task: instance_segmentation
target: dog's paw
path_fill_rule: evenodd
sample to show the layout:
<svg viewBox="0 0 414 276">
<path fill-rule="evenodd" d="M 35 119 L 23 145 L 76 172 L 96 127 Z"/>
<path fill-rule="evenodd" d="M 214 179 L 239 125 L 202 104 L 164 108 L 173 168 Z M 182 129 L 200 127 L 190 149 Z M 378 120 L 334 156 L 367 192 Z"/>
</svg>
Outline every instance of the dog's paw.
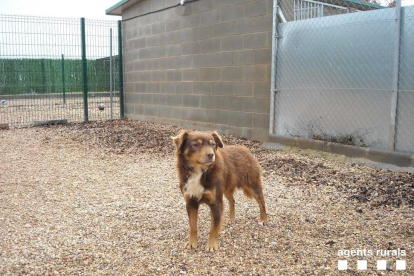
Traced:
<svg viewBox="0 0 414 276">
<path fill-rule="evenodd" d="M 267 225 L 267 221 L 262 221 L 262 220 L 258 222 L 260 226 L 266 226 Z"/>
<path fill-rule="evenodd" d="M 218 241 L 209 241 L 206 247 L 206 251 L 211 252 L 217 251 L 218 249 Z"/>
<path fill-rule="evenodd" d="M 186 248 L 189 249 L 193 249 L 197 248 L 197 241 L 188 241 L 186 244 Z"/>
</svg>

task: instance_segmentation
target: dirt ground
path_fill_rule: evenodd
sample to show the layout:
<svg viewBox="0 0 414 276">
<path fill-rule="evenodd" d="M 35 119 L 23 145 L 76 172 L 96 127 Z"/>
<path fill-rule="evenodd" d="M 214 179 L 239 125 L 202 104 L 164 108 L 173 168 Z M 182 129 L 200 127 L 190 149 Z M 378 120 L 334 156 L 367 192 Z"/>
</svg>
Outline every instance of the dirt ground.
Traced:
<svg viewBox="0 0 414 276">
<path fill-rule="evenodd" d="M 199 218 L 199 248 L 192 250 L 185 249 L 189 229 L 184 201 L 178 187 L 172 143 L 169 137 L 178 133 L 179 129 L 174 127 L 125 120 L 61 126 L 0 130 L 0 275 L 47 274 L 74 275 L 413 275 L 414 223 L 414 174 L 389 171 L 315 156 L 297 151 L 263 149 L 260 143 L 228 136 L 223 138 L 226 144 L 243 144 L 250 148 L 263 167 L 263 180 L 269 224 L 263 227 L 258 224 L 259 209 L 257 203 L 246 199 L 240 191 L 236 195 L 236 224 L 225 224 L 220 236 L 220 250 L 212 254 L 205 251 L 210 223 L 208 206 L 202 206 Z M 338 257 L 339 250 L 373 250 L 373 256 Z M 377 256 L 377 251 L 394 250 L 405 250 L 406 256 Z M 376 271 L 376 260 L 389 260 L 389 271 Z M 368 271 L 357 271 L 356 260 L 368 260 Z M 395 260 L 406 259 L 406 271 L 396 271 Z M 338 271 L 338 260 L 348 260 L 348 271 Z M 225 219 L 228 215 L 227 201 Z"/>
<path fill-rule="evenodd" d="M 77 97 L 67 97 L 65 104 L 62 98 L 42 98 L 40 94 L 38 98 L 28 99 L 8 99 L 5 104 L 0 104 L 0 124 L 8 123 L 12 127 L 27 126 L 37 121 L 41 121 L 59 119 L 66 119 L 70 122 L 82 122 L 84 119 L 84 107 L 82 95 L 81 93 L 77 93 Z M 110 97 L 102 96 L 98 93 L 94 93 L 90 92 L 88 99 L 88 108 L 89 120 L 93 121 L 110 119 Z M 119 97 L 115 96 L 113 98 L 113 118 L 116 119 L 120 117 Z M 99 110 L 98 105 L 103 103 L 105 107 L 104 110 Z M 2 100 L 1 95 L 0 100 Z"/>
</svg>

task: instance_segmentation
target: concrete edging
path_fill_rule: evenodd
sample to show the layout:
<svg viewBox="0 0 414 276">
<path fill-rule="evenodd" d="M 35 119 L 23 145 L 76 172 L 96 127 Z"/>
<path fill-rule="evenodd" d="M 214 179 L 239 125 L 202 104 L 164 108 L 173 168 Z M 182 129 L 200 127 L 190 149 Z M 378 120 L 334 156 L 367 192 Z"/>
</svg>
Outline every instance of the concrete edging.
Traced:
<svg viewBox="0 0 414 276">
<path fill-rule="evenodd" d="M 269 142 L 277 143 L 289 146 L 295 146 L 304 149 L 309 149 L 344 155 L 350 157 L 363 158 L 378 162 L 391 164 L 402 167 L 414 167 L 414 155 L 408 153 L 404 153 L 385 150 L 353 146 L 330 142 L 315 140 L 307 138 L 293 137 L 274 135 L 269 135 Z"/>
</svg>

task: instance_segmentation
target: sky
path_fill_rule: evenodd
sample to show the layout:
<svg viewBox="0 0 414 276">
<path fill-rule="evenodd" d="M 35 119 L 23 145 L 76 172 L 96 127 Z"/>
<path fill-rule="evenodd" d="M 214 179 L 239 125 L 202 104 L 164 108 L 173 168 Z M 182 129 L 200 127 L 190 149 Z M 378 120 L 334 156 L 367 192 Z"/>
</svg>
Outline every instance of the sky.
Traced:
<svg viewBox="0 0 414 276">
<path fill-rule="evenodd" d="M 67 17 L 83 17 L 91 19 L 97 19 L 118 20 L 121 18 L 117 16 L 111 16 L 105 15 L 105 10 L 116 4 L 120 0 L 0 0 L 0 14 L 7 14 L 30 15 L 44 16 Z M 414 0 L 402 0 L 402 6 L 414 5 Z M 386 2 L 389 0 L 382 0 Z"/>
<path fill-rule="evenodd" d="M 83 17 L 90 19 L 97 19 L 118 20 L 122 17 L 105 15 L 105 10 L 116 4 L 120 0 L 0 0 L 0 14 L 31 15 L 51 17 L 74 17 L 78 18 Z"/>
</svg>

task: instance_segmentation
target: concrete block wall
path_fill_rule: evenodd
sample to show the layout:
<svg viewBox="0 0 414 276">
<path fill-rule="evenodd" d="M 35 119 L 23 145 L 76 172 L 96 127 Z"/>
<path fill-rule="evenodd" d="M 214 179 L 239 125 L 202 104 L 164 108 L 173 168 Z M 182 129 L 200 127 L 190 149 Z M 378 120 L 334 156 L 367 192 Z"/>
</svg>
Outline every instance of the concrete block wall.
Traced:
<svg viewBox="0 0 414 276">
<path fill-rule="evenodd" d="M 225 134 L 231 134 L 264 141 L 268 139 L 270 92 L 272 13 L 273 0 L 200 0 L 189 3 L 184 6 L 170 7 L 178 4 L 179 0 L 143 0 L 123 12 L 124 28 L 125 74 L 125 113 L 128 118 L 176 125 L 185 128 L 194 128 L 204 130 L 216 130 Z"/>
</svg>

